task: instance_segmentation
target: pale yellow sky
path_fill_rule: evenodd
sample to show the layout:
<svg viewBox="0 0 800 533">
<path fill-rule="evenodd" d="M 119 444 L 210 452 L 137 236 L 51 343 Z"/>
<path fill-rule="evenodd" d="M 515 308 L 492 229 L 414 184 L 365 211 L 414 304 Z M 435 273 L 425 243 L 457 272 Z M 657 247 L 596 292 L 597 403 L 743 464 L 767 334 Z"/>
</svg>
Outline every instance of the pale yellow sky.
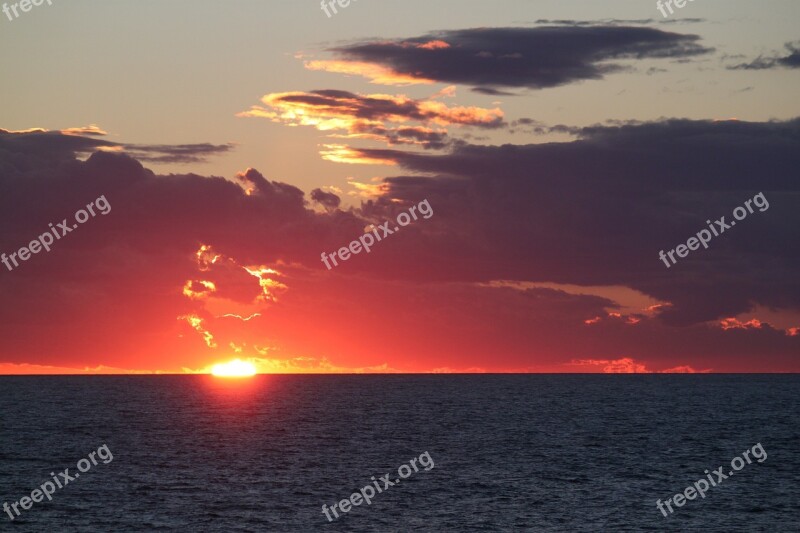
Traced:
<svg viewBox="0 0 800 533">
<path fill-rule="evenodd" d="M 190 168 L 195 172 L 228 177 L 248 167 L 256 167 L 268 178 L 289 182 L 307 191 L 318 186 L 335 186 L 349 192 L 348 176 L 364 181 L 395 172 L 380 166 L 356 166 L 322 161 L 318 147 L 330 141 L 324 133 L 308 127 L 291 128 L 265 120 L 235 117 L 270 92 L 330 89 L 428 98 L 447 84 L 396 87 L 375 85 L 361 78 L 307 70 L 296 54 L 324 58 L 326 46 L 365 38 L 418 36 L 430 31 L 486 26 L 526 26 L 540 19 L 562 20 L 653 19 L 652 28 L 701 35 L 703 44 L 717 51 L 687 64 L 663 59 L 631 62 L 629 71 L 610 75 L 604 79 L 541 90 L 514 90 L 519 96 L 492 96 L 473 93 L 468 86 L 459 86 L 449 104 L 501 108 L 509 121 L 525 117 L 551 124 L 583 126 L 610 120 L 649 120 L 661 117 L 767 119 L 800 116 L 798 70 L 731 71 L 724 66 L 781 50 L 785 43 L 799 39 L 800 4 L 795 0 L 698 0 L 669 18 L 679 23 L 663 24 L 654 2 L 621 0 L 594 2 L 566 0 L 362 1 L 328 19 L 316 1 L 285 0 L 220 2 L 206 0 L 128 1 L 73 0 L 40 6 L 14 20 L 0 19 L 0 102 L 0 127 L 10 129 L 41 127 L 50 129 L 99 124 L 114 141 L 151 144 L 236 143 L 236 150 Z M 471 142 L 524 144 L 565 138 L 453 128 L 450 133 L 457 138 L 467 133 L 488 138 Z M 188 165 L 148 165 L 160 172 L 187 172 Z"/>
</svg>

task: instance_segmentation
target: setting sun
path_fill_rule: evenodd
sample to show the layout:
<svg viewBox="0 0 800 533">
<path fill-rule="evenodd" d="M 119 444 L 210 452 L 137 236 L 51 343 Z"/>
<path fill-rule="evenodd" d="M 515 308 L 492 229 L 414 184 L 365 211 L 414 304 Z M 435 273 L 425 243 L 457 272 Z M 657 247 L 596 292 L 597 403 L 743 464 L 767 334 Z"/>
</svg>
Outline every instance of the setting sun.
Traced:
<svg viewBox="0 0 800 533">
<path fill-rule="evenodd" d="M 224 363 L 220 363 L 213 366 L 211 370 L 211 374 L 217 377 L 230 377 L 237 378 L 254 376 L 256 373 L 256 368 L 252 363 L 246 362 L 237 359 L 232 361 Z"/>
</svg>

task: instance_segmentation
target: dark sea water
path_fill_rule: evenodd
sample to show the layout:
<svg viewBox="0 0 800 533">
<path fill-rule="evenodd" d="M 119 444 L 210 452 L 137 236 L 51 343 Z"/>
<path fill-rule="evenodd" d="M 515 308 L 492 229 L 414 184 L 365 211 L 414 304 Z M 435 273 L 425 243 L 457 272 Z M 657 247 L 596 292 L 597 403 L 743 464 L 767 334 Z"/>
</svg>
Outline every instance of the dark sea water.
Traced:
<svg viewBox="0 0 800 533">
<path fill-rule="evenodd" d="M 418 376 L 261 376 L 245 381 L 229 381 L 203 376 L 111 377 L 0 377 L 0 502 L 15 502 L 68 466 L 74 474 L 77 462 L 106 443 L 114 459 L 97 465 L 13 521 L 0 513 L 0 531 L 77 531 L 84 532 L 179 531 L 191 532 L 276 531 L 800 531 L 800 376 L 650 375 L 580 376 L 548 375 Z M 721 465 L 727 474 L 732 459 L 760 442 L 768 459 L 749 464 L 698 499 L 688 501 L 666 519 L 656 507 L 656 499 L 668 499 Z M 417 472 L 330 523 L 321 511 L 385 474 L 397 479 L 397 468 L 427 451 L 435 467 Z"/>
</svg>

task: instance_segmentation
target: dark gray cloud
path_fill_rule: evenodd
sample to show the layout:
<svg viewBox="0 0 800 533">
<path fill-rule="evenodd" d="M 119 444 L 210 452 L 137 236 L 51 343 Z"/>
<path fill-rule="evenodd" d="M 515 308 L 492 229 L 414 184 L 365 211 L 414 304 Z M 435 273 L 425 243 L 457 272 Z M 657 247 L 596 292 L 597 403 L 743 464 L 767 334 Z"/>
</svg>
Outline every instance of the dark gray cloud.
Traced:
<svg viewBox="0 0 800 533">
<path fill-rule="evenodd" d="M 649 19 L 608 19 L 589 21 L 584 20 L 562 19 L 550 20 L 552 19 L 537 19 L 534 24 L 552 24 L 576 26 L 596 26 L 617 25 L 636 24 L 645 25 L 657 23 L 662 24 L 685 24 L 705 22 L 706 19 L 700 18 L 678 18 L 665 20 L 648 18 Z"/>
<path fill-rule="evenodd" d="M 760 56 L 750 62 L 742 63 L 728 67 L 729 70 L 761 70 L 781 68 L 800 68 L 800 41 L 792 43 L 786 43 L 785 47 L 789 54 L 785 55 L 775 54 L 771 56 Z"/>
<path fill-rule="evenodd" d="M 583 80 L 598 79 L 623 68 L 618 61 L 660 58 L 686 59 L 709 53 L 712 49 L 702 46 L 697 35 L 677 34 L 652 28 L 623 26 L 578 26 L 572 25 L 525 28 L 480 28 L 437 32 L 417 37 L 399 40 L 367 41 L 334 48 L 331 50 L 344 59 L 378 64 L 406 76 L 435 80 L 441 82 L 470 84 L 489 94 L 498 87 L 524 87 L 536 89 L 558 86 Z"/>
<path fill-rule="evenodd" d="M 105 132 L 82 131 L 80 135 L 64 133 L 60 131 L 34 130 L 21 133 L 0 129 L 0 138 L 4 144 L 22 153 L 36 153 L 38 158 L 44 149 L 52 152 L 45 158 L 57 160 L 74 155 L 87 155 L 99 149 L 124 151 L 141 161 L 160 163 L 201 163 L 211 156 L 230 152 L 235 147 L 231 143 L 216 145 L 208 143 L 176 145 L 150 145 L 119 143 L 101 139 Z"/>
<path fill-rule="evenodd" d="M 216 145 L 208 143 L 200 143 L 198 144 L 170 145 L 148 145 L 128 144 L 122 145 L 131 156 L 141 161 L 161 163 L 198 163 L 203 162 L 210 156 L 223 154 L 230 151 L 234 148 L 233 144 L 229 143 L 221 145 Z"/>
<path fill-rule="evenodd" d="M 426 149 L 441 149 L 446 147 L 450 142 L 447 132 L 443 130 L 434 130 L 424 127 L 409 126 L 397 127 L 388 127 L 372 123 L 354 123 L 351 130 L 355 135 L 362 134 L 367 134 L 369 138 L 380 140 L 390 145 L 408 145 L 415 144 L 421 146 Z M 494 128 L 494 124 L 493 126 L 483 126 Z"/>
<path fill-rule="evenodd" d="M 511 92 L 501 90 L 488 87 L 475 87 L 470 90 L 477 93 L 492 96 L 516 96 L 516 94 Z"/>
<path fill-rule="evenodd" d="M 322 189 L 316 188 L 311 191 L 310 196 L 312 200 L 329 209 L 335 209 L 339 207 L 341 200 L 339 196 L 333 193 L 323 191 Z"/>
<path fill-rule="evenodd" d="M 529 118 L 521 118 L 511 122 L 509 126 L 509 132 L 513 134 L 520 130 L 527 133 L 537 135 L 542 135 L 550 133 L 560 133 L 574 135 L 578 135 L 584 130 L 579 127 L 560 124 L 551 126 L 541 121 Z"/>
<path fill-rule="evenodd" d="M 758 123 L 675 120 L 582 128 L 576 141 L 533 145 L 478 146 L 462 144 L 446 155 L 409 154 L 391 150 L 365 150 L 365 156 L 391 160 L 420 175 L 388 178 L 389 197 L 404 202 L 427 197 L 438 213 L 428 226 L 447 225 L 447 238 L 413 253 L 415 260 L 383 266 L 391 271 L 422 275 L 417 266 L 423 249 L 432 255 L 420 264 L 439 264 L 451 252 L 459 258 L 450 262 L 446 275 L 453 280 L 526 279 L 590 285 L 625 285 L 676 305 L 663 315 L 676 322 L 693 323 L 746 312 L 754 302 L 771 307 L 800 309 L 800 248 L 789 243 L 800 242 L 800 184 L 796 177 L 800 162 L 800 118 L 791 121 Z M 698 251 L 669 270 L 658 259 L 658 250 L 670 250 L 707 226 L 706 220 L 725 216 L 761 191 L 771 204 L 767 211 L 756 213 L 712 242 L 709 249 Z M 376 202 L 371 209 L 396 208 L 396 203 Z"/>
</svg>

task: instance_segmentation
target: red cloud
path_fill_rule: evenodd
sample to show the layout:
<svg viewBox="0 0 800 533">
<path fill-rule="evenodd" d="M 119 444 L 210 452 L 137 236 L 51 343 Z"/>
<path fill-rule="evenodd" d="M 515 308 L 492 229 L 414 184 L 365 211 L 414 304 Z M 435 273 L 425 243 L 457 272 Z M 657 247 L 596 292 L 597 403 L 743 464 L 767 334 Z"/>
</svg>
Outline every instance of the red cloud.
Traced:
<svg viewBox="0 0 800 533">
<path fill-rule="evenodd" d="M 762 322 L 757 319 L 752 319 L 746 322 L 743 322 L 735 318 L 728 318 L 722 320 L 719 322 L 720 326 L 723 330 L 738 329 L 760 329 L 762 326 Z"/>
<path fill-rule="evenodd" d="M 622 373 L 626 374 L 639 373 L 710 373 L 711 369 L 699 371 L 687 365 L 667 369 L 658 371 L 654 371 L 647 369 L 646 365 L 631 358 L 627 357 L 613 360 L 575 360 L 570 364 L 581 366 L 598 366 L 602 367 L 602 373 Z"/>
</svg>

